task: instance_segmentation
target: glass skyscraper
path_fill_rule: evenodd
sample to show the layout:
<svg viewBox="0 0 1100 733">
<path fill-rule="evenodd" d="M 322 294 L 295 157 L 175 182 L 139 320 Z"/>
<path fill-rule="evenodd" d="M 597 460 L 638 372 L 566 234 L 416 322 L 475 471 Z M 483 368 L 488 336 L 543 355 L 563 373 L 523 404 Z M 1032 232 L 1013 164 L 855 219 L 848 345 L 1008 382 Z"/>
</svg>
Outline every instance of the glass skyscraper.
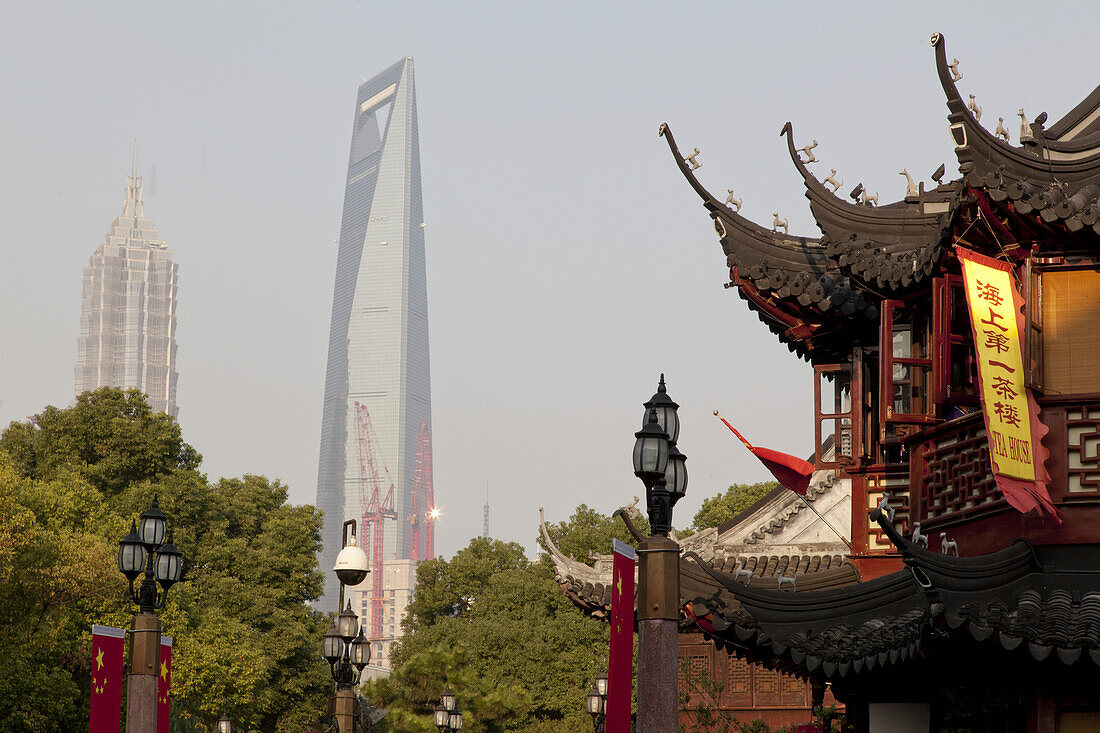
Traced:
<svg viewBox="0 0 1100 733">
<path fill-rule="evenodd" d="M 431 493 L 431 414 L 424 233 L 413 59 L 405 58 L 359 86 L 356 102 L 337 259 L 324 400 L 316 504 L 325 514 L 321 562 L 326 584 L 321 610 L 334 610 L 338 600 L 338 582 L 331 570 L 340 547 L 342 522 L 354 518 L 360 522 L 359 541 L 373 562 L 373 543 L 366 542 L 369 527 L 383 526 L 382 560 L 424 559 L 432 554 Z M 370 576 L 358 591 L 366 591 L 375 580 Z M 364 526 L 365 513 L 377 518 Z"/>
<path fill-rule="evenodd" d="M 173 253 L 159 237 L 153 219 L 145 217 L 142 199 L 142 178 L 136 176 L 136 160 L 131 175 L 126 177 L 126 196 L 122 214 L 113 221 L 103 243 L 99 245 L 83 272 L 83 298 L 77 363 L 75 369 L 75 389 L 77 394 L 104 386 L 135 388 L 145 393 L 153 410 L 177 416 L 176 389 L 176 302 L 178 282 L 178 266 L 173 260 Z"/>
</svg>

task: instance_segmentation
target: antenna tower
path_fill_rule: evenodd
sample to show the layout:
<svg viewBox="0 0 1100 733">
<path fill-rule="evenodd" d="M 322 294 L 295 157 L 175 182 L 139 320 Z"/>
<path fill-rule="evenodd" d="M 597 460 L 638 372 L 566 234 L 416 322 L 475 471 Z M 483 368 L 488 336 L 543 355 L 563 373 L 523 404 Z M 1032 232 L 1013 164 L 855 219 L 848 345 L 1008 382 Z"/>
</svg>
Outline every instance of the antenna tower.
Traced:
<svg viewBox="0 0 1100 733">
<path fill-rule="evenodd" d="M 489 501 L 488 482 L 486 485 L 486 501 L 483 510 L 483 524 L 482 537 L 489 537 Z"/>
</svg>

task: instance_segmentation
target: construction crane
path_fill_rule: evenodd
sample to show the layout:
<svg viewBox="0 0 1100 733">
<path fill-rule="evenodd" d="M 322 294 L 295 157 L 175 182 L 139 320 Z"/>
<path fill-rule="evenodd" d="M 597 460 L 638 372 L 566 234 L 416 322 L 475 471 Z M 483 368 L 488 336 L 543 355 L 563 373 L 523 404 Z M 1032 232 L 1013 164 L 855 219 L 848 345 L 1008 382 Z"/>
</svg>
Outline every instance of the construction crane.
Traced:
<svg viewBox="0 0 1100 733">
<path fill-rule="evenodd" d="M 396 519 L 397 515 L 394 509 L 394 488 L 387 468 L 383 463 L 380 471 L 375 452 L 375 439 L 367 406 L 355 401 L 355 418 L 364 549 L 370 541 L 372 580 L 370 637 L 376 653 L 381 653 L 383 610 L 383 551 L 384 523 L 386 519 Z M 389 485 L 383 499 L 382 488 Z"/>
<path fill-rule="evenodd" d="M 432 479 L 432 457 L 430 433 L 425 421 L 421 420 L 419 426 L 414 468 L 414 482 L 410 508 L 409 521 L 411 526 L 410 537 L 410 558 L 414 561 L 434 558 L 434 523 L 436 515 Z"/>
</svg>

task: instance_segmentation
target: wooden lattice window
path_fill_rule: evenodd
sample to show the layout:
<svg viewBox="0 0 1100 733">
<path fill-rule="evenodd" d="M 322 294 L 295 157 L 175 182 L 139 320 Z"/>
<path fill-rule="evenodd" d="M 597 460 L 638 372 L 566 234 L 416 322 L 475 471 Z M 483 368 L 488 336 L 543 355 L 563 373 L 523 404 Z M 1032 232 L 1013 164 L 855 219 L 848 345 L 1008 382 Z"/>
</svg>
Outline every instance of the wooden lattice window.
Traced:
<svg viewBox="0 0 1100 733">
<path fill-rule="evenodd" d="M 928 422 L 933 417 L 932 382 L 932 329 L 931 314 L 925 309 L 894 300 L 884 301 L 882 313 L 880 352 L 882 361 L 881 378 L 881 402 L 885 407 L 884 416 L 885 422 Z"/>
<path fill-rule="evenodd" d="M 815 467 L 820 469 L 850 465 L 860 453 L 860 444 L 858 411 L 854 405 L 853 395 L 859 395 L 858 387 L 853 387 L 853 370 L 850 364 L 815 365 L 815 428 L 816 434 Z"/>
<path fill-rule="evenodd" d="M 962 413 L 961 405 L 974 406 L 979 404 L 977 370 L 970 319 L 962 276 L 948 275 L 934 280 L 933 293 L 933 338 L 935 363 L 932 378 L 935 402 L 941 405 L 941 416 L 950 419 Z"/>
</svg>

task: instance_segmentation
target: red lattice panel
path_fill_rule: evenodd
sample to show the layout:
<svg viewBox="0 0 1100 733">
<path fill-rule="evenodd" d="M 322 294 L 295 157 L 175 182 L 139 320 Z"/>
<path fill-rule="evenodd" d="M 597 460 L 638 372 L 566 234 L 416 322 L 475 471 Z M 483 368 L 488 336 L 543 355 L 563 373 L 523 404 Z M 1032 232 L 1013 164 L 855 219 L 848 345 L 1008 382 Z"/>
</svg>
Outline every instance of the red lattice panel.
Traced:
<svg viewBox="0 0 1100 733">
<path fill-rule="evenodd" d="M 982 415 L 977 413 L 947 430 L 937 430 L 929 438 L 914 445 L 912 457 L 913 519 L 924 523 L 959 519 L 1002 507 L 1005 502 L 993 479 L 989 457 L 987 438 Z"/>
<path fill-rule="evenodd" d="M 1071 496 L 1093 496 L 1100 495 L 1100 456 L 1097 451 L 1100 447 L 1100 405 L 1084 405 L 1067 408 L 1065 412 L 1066 420 L 1067 464 L 1068 471 L 1067 482 L 1067 493 Z"/>
<path fill-rule="evenodd" d="M 752 707 L 752 669 L 747 661 L 730 655 L 728 665 L 726 686 L 724 692 L 724 704 L 728 707 Z"/>
<path fill-rule="evenodd" d="M 867 549 L 872 552 L 887 552 L 894 551 L 893 545 L 878 523 L 870 520 L 870 511 L 877 507 L 886 491 L 890 494 L 890 505 L 895 511 L 894 527 L 902 534 L 908 534 L 910 511 L 909 486 L 909 476 L 892 473 L 888 476 L 880 474 L 868 474 L 866 481 L 866 518 L 868 538 Z"/>
</svg>

